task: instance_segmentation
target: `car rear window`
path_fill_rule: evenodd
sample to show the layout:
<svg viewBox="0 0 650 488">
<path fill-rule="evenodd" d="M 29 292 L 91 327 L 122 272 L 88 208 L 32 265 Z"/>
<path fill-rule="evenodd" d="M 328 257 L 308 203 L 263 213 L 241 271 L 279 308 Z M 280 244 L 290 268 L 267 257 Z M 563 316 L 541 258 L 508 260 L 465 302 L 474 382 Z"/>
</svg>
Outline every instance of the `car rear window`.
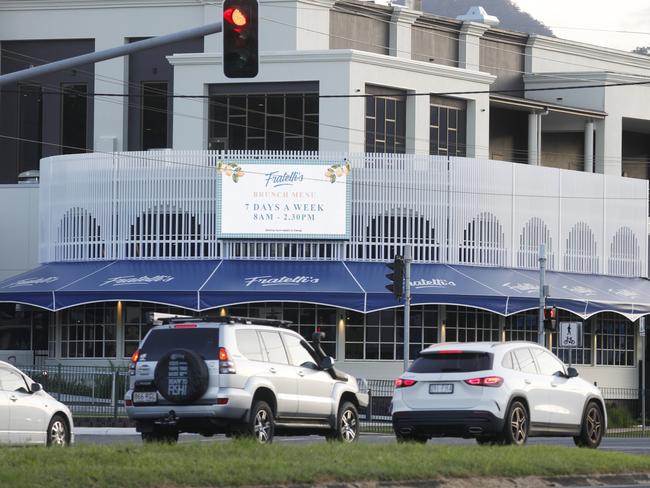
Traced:
<svg viewBox="0 0 650 488">
<path fill-rule="evenodd" d="M 157 361 L 165 354 L 176 349 L 188 349 L 196 352 L 206 360 L 211 360 L 218 359 L 219 339 L 219 328 L 188 328 L 186 329 L 162 329 L 152 330 L 144 342 L 141 348 L 140 355 L 141 360 L 146 361 Z"/>
<path fill-rule="evenodd" d="M 414 361 L 408 371 L 416 373 L 441 373 L 464 372 L 470 372 L 488 370 L 492 369 L 493 359 L 493 355 L 489 353 L 467 351 L 469 352 L 439 353 L 433 353 L 423 354 Z"/>
</svg>

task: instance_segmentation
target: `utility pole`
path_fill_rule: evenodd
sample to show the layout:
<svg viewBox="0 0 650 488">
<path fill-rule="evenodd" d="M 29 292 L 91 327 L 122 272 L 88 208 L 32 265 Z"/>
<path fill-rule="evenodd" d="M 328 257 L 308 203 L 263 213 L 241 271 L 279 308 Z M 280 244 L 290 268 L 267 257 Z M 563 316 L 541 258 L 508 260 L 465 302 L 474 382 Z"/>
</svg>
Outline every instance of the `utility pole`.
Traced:
<svg viewBox="0 0 650 488">
<path fill-rule="evenodd" d="M 539 267 L 540 271 L 539 294 L 539 306 L 538 329 L 538 342 L 541 346 L 545 346 L 544 316 L 544 311 L 546 303 L 546 299 L 547 291 L 545 283 L 546 255 L 545 243 L 540 243 L 539 248 Z"/>
<path fill-rule="evenodd" d="M 641 385 L 641 407 L 642 427 L 642 431 L 645 435 L 646 425 L 646 344 L 645 317 L 640 317 L 639 322 L 639 334 L 641 341 L 642 354 Z"/>
<path fill-rule="evenodd" d="M 408 369 L 410 360 L 409 356 L 410 348 L 410 312 L 411 290 L 410 284 L 411 278 L 412 246 L 406 244 L 404 251 L 405 273 L 405 286 L 404 309 L 404 321 L 403 319 L 404 329 L 403 338 L 404 342 L 403 346 L 404 368 L 404 372 Z"/>
</svg>

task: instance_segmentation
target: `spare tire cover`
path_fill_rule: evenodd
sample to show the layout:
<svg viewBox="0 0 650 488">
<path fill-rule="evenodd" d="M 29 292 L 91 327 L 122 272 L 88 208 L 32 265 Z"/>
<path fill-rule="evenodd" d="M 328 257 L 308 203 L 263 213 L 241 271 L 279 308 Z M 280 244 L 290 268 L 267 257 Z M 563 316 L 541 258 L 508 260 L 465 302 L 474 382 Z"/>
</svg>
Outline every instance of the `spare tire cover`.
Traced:
<svg viewBox="0 0 650 488">
<path fill-rule="evenodd" d="M 156 366 L 154 374 L 155 385 L 160 394 L 169 401 L 175 403 L 190 403 L 195 401 L 203 395 L 208 388 L 209 375 L 207 365 L 200 355 L 189 349 L 178 349 L 170 352 L 161 357 Z"/>
</svg>

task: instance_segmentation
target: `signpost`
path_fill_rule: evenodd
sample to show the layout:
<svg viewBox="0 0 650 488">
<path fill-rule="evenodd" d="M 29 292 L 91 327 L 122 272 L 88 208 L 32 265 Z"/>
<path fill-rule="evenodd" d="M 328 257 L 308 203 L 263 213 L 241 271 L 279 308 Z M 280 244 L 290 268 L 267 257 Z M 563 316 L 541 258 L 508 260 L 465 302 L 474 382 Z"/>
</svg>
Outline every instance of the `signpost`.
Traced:
<svg viewBox="0 0 650 488">
<path fill-rule="evenodd" d="M 582 347 L 583 327 L 583 322 L 559 322 L 559 332 L 560 334 L 558 347 L 563 348 L 569 348 L 569 366 L 571 365 L 572 349 L 575 348 Z"/>
</svg>

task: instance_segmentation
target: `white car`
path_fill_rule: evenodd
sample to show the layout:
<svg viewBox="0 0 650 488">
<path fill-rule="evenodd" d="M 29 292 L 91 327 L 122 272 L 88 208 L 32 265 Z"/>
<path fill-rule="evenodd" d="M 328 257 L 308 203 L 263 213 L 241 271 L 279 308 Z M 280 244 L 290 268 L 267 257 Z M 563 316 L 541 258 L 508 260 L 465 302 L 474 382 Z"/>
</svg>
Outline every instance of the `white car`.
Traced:
<svg viewBox="0 0 650 488">
<path fill-rule="evenodd" d="M 24 445 L 31 444 L 43 444 L 49 446 L 66 446 L 74 442 L 72 414 L 70 410 L 64 405 L 45 392 L 40 384 L 35 382 L 16 368 L 7 363 L 0 361 L 0 444 Z"/>
<path fill-rule="evenodd" d="M 523 445 L 529 436 L 572 436 L 577 446 L 597 448 L 608 426 L 604 400 L 597 387 L 579 377 L 575 368 L 568 367 L 546 348 L 530 342 L 475 342 L 434 345 L 422 351 L 406 373 L 395 381 L 395 389 L 391 405 L 393 427 L 399 441 L 408 440 L 424 442 L 429 438 L 445 436 L 475 438 L 479 444 L 508 444 Z"/>
</svg>

